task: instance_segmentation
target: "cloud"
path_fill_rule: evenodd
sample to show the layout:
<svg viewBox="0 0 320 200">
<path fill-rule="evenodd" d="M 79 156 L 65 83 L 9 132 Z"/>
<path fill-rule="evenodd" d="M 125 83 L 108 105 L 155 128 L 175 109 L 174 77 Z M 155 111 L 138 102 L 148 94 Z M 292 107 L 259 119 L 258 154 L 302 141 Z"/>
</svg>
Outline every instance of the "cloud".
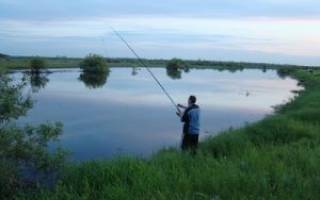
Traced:
<svg viewBox="0 0 320 200">
<path fill-rule="evenodd" d="M 42 19 L 49 20 L 69 18 L 83 18 L 100 16 L 102 17 L 134 15 L 146 15 L 177 16 L 191 16 L 231 17 L 235 18 L 240 17 L 283 17 L 298 18 L 302 17 L 307 18 L 319 18 L 320 14 L 320 2 L 316 0 L 277 0 L 226 0 L 222 1 L 218 0 L 165 0 L 159 1 L 141 0 L 137 1 L 125 0 L 110 1 L 98 0 L 71 0 L 67 1 L 59 0 L 44 0 L 40 1 L 34 0 L 0 0 L 0 17 L 14 19 L 35 19 L 40 20 Z"/>
</svg>

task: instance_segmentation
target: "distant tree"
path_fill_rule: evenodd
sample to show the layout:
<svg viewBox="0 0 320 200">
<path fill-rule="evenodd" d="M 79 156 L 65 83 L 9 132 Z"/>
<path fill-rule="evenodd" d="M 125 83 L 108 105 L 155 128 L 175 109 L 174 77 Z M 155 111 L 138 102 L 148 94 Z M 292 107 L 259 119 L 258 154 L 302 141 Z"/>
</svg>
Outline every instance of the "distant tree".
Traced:
<svg viewBox="0 0 320 200">
<path fill-rule="evenodd" d="M 31 73 L 40 73 L 41 71 L 42 70 L 46 68 L 46 64 L 45 60 L 38 57 L 34 57 L 36 58 L 32 58 L 30 61 L 30 65 Z"/>
<path fill-rule="evenodd" d="M 80 67 L 82 70 L 82 72 L 79 77 L 79 80 L 83 81 L 88 88 L 97 88 L 101 87 L 106 84 L 108 76 L 109 76 L 110 70 L 108 66 L 105 58 L 99 55 L 95 54 L 89 54 L 89 55 L 85 57 L 83 61 L 80 63 Z"/>
<path fill-rule="evenodd" d="M 80 67 L 83 71 L 84 72 L 102 72 L 107 71 L 110 69 L 107 67 L 107 63 L 105 58 L 99 55 L 95 54 L 89 54 L 89 55 L 85 57 L 83 61 L 80 63 Z"/>
<path fill-rule="evenodd" d="M 168 62 L 166 67 L 167 73 L 167 75 L 173 79 L 180 79 L 182 75 L 182 72 L 189 72 L 189 66 L 182 60 L 177 58 L 173 58 Z"/>
<path fill-rule="evenodd" d="M 168 69 L 169 68 L 182 69 L 188 68 L 188 66 L 183 60 L 176 58 L 174 58 L 170 60 L 169 61 L 167 64 Z"/>
</svg>

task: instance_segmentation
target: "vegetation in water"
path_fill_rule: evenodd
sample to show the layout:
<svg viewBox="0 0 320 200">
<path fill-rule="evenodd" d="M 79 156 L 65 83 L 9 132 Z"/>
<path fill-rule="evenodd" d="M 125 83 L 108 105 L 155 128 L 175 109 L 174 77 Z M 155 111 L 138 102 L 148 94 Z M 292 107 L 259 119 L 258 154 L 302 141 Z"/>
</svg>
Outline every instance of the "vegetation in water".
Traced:
<svg viewBox="0 0 320 200">
<path fill-rule="evenodd" d="M 110 69 L 107 66 L 106 59 L 101 56 L 94 54 L 90 54 L 81 62 L 81 66 L 82 72 L 79 77 L 79 80 L 83 81 L 87 87 L 92 88 L 97 88 L 101 87 L 105 85 L 107 81 L 107 79 L 110 73 Z"/>
<path fill-rule="evenodd" d="M 189 66 L 183 60 L 176 58 L 174 58 L 169 61 L 168 62 L 166 67 L 167 75 L 173 79 L 181 79 L 182 73 L 183 72 L 189 72 Z"/>
<path fill-rule="evenodd" d="M 55 151 L 49 153 L 48 146 L 49 142 L 57 139 L 62 132 L 62 124 L 58 123 L 54 123 L 43 124 L 36 127 L 28 125 L 22 126 L 17 126 L 14 121 L 21 116 L 24 116 L 28 110 L 33 106 L 30 97 L 22 95 L 22 91 L 26 84 L 25 79 L 18 83 L 14 83 L 5 73 L 0 73 L 0 159 L 0 199 L 12 199 L 20 193 L 28 194 L 37 191 L 42 186 L 54 183 L 57 173 L 64 163 L 64 157 L 65 153 L 59 148 Z"/>
<path fill-rule="evenodd" d="M 195 156 L 175 150 L 165 150 L 147 160 L 134 158 L 119 158 L 109 161 L 92 161 L 84 163 L 70 165 L 66 170 L 63 178 L 53 190 L 44 190 L 40 193 L 30 196 L 20 196 L 21 199 L 319 199 L 320 155 L 320 70 L 308 70 L 300 69 L 288 70 L 282 69 L 282 76 L 289 75 L 297 78 L 306 89 L 299 92 L 299 96 L 295 99 L 277 109 L 277 113 L 258 122 L 239 129 L 230 130 L 208 139 L 201 143 L 198 152 Z"/>
<path fill-rule="evenodd" d="M 38 74 L 42 72 L 46 67 L 46 63 L 45 60 L 39 57 L 36 57 L 30 60 L 30 68 L 31 74 Z"/>
<path fill-rule="evenodd" d="M 37 92 L 42 88 L 44 88 L 49 81 L 49 80 L 47 77 L 49 72 L 47 70 L 47 64 L 45 60 L 45 59 L 39 57 L 35 57 L 31 59 L 29 64 L 30 70 L 31 71 L 26 71 L 24 74 L 26 79 L 29 80 L 30 84 L 31 87 L 33 92 Z"/>
<path fill-rule="evenodd" d="M 104 57 L 101 56 L 96 54 L 89 54 L 89 55 L 85 57 L 83 61 L 80 64 L 80 68 L 84 71 L 82 72 L 86 72 L 90 73 L 93 72 L 95 73 L 108 71 L 109 70 L 107 67 L 107 63 Z"/>
<path fill-rule="evenodd" d="M 79 77 L 79 81 L 80 80 L 87 86 L 85 87 L 92 88 L 99 88 L 104 86 L 105 85 L 110 74 L 110 70 L 104 70 L 106 71 L 96 72 L 82 72 Z"/>
<path fill-rule="evenodd" d="M 28 74 L 26 75 L 30 81 L 31 89 L 32 87 L 32 92 L 39 92 L 39 90 L 45 88 L 49 81 L 48 75 L 45 73 L 37 73 L 35 74 Z"/>
</svg>

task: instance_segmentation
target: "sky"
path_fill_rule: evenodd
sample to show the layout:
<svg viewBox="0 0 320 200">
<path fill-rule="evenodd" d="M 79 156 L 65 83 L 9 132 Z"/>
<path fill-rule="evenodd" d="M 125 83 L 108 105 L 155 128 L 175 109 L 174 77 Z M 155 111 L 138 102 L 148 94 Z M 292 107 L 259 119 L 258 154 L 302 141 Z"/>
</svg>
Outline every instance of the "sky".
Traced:
<svg viewBox="0 0 320 200">
<path fill-rule="evenodd" d="M 119 0 L 115 1 L 98 0 L 0 0 L 0 52 L 12 55 L 25 55 L 82 57 L 90 53 L 95 53 L 110 57 L 134 57 L 126 47 L 112 32 L 111 26 L 119 31 L 137 51 L 141 57 L 150 58 L 162 58 L 169 59 L 175 57 L 186 59 L 197 59 L 278 63 L 320 66 L 320 0 L 314 0 L 200 0 L 159 0 L 155 1 L 147 0 Z"/>
</svg>

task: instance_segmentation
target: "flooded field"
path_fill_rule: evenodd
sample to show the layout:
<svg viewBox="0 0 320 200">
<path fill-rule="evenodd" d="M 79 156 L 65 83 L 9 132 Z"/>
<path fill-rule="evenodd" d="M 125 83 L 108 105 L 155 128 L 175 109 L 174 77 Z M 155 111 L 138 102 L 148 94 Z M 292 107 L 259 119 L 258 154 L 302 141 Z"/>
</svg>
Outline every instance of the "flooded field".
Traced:
<svg viewBox="0 0 320 200">
<path fill-rule="evenodd" d="M 28 112 L 27 116 L 19 119 L 18 123 L 40 124 L 49 121 L 61 121 L 64 125 L 64 132 L 61 138 L 61 145 L 71 153 L 73 160 L 88 160 L 106 158 L 111 158 L 117 155 L 130 155 L 147 157 L 165 147 L 179 147 L 181 138 L 182 126 L 171 103 L 161 91 L 144 69 L 112 68 L 109 73 L 86 77 L 79 69 L 62 69 L 52 70 L 53 73 L 44 74 L 39 77 L 31 77 L 25 92 L 31 95 L 35 103 L 33 108 Z M 173 97 L 177 103 L 185 104 L 189 95 L 194 93 L 198 98 L 198 103 L 201 108 L 201 139 L 217 133 L 230 127 L 238 127 L 261 119 L 266 115 L 272 113 L 274 106 L 285 103 L 295 95 L 292 91 L 299 89 L 297 81 L 290 78 L 279 76 L 276 70 L 270 70 L 264 71 L 256 69 L 247 69 L 240 71 L 222 71 L 207 69 L 191 70 L 187 72 L 172 73 L 164 68 L 153 68 L 152 70 Z M 24 73 L 17 72 L 12 75 L 16 80 L 22 77 Z"/>
</svg>

